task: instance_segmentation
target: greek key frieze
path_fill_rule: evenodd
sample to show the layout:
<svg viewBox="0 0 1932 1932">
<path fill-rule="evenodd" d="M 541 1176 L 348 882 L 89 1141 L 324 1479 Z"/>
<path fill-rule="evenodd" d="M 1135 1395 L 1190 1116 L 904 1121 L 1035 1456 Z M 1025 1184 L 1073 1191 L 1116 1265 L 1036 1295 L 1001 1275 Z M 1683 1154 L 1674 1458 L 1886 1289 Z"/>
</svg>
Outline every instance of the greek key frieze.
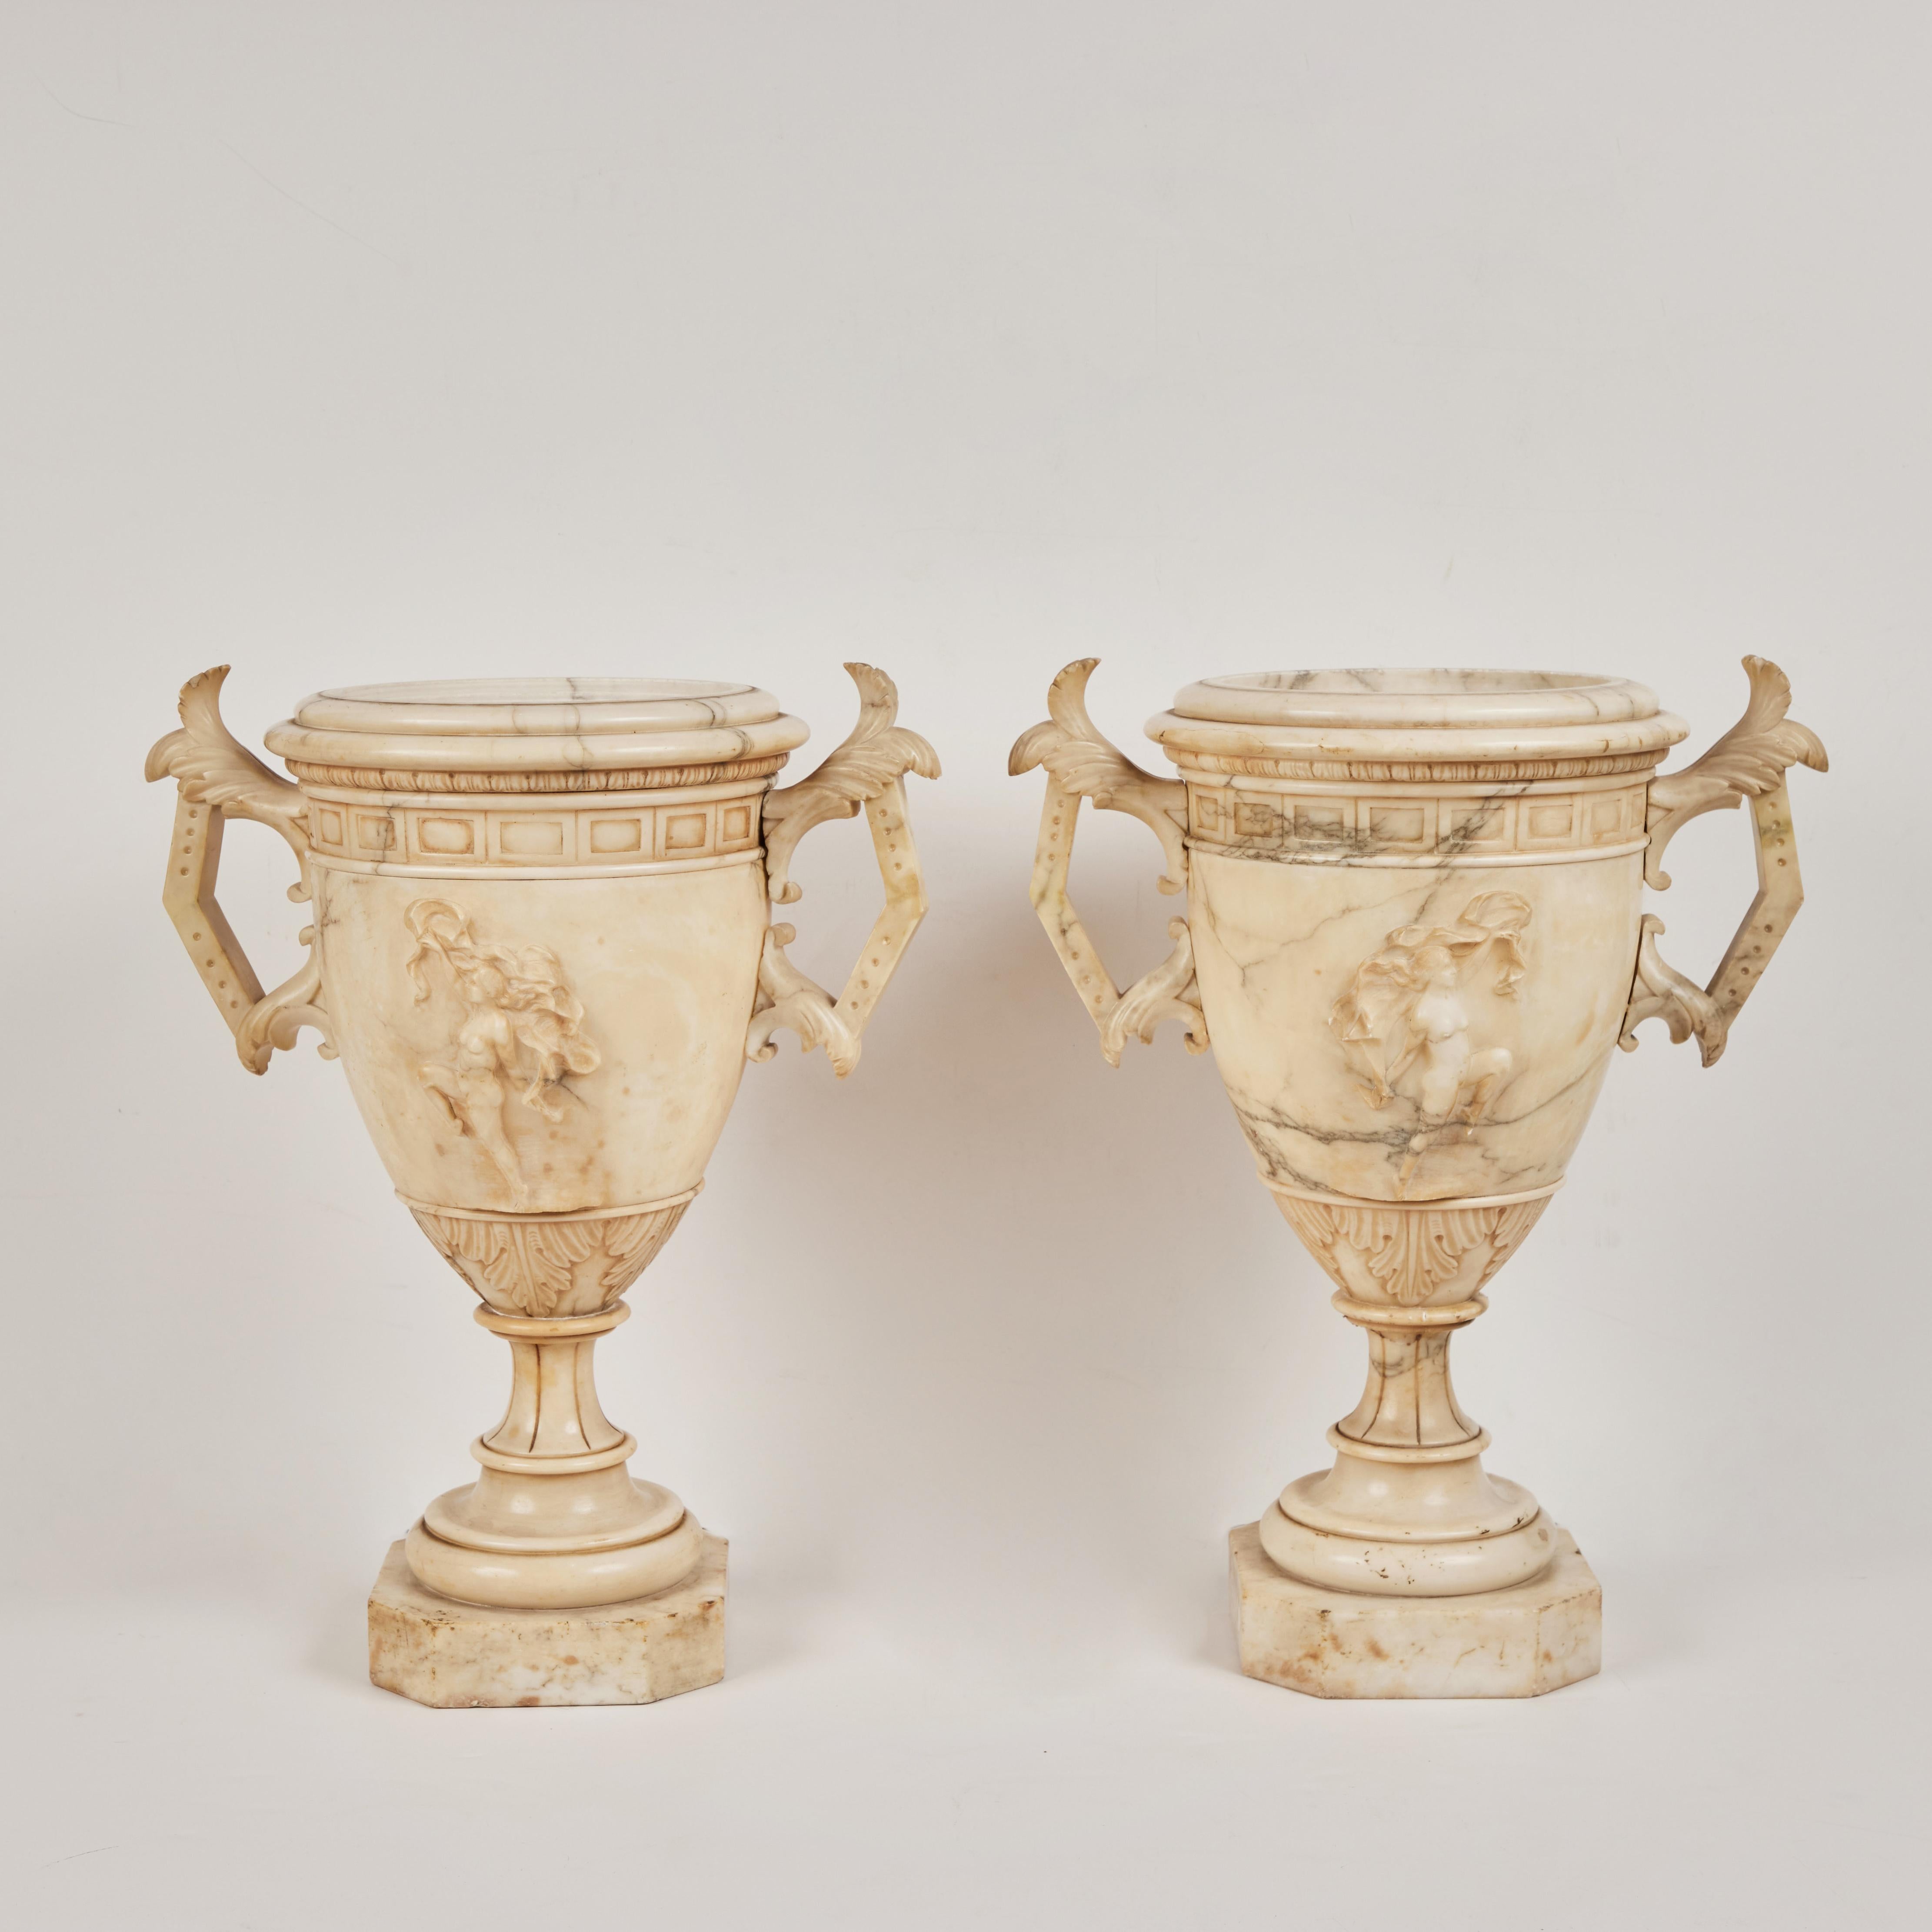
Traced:
<svg viewBox="0 0 1932 1932">
<path fill-rule="evenodd" d="M 1631 844 L 1644 836 L 1646 788 L 1640 784 L 1606 789 L 1540 790 L 1504 794 L 1420 796 L 1407 787 L 1400 796 L 1311 789 L 1256 790 L 1189 784 L 1189 842 L 1246 857 L 1336 861 L 1389 856 L 1446 862 L 1592 850 Z"/>
<path fill-rule="evenodd" d="M 762 784 L 723 796 L 627 798 L 596 794 L 520 800 L 513 805 L 475 795 L 426 799 L 317 794 L 310 802 L 311 847 L 322 858 L 416 866 L 584 868 L 718 858 L 754 851 L 760 845 Z"/>
</svg>

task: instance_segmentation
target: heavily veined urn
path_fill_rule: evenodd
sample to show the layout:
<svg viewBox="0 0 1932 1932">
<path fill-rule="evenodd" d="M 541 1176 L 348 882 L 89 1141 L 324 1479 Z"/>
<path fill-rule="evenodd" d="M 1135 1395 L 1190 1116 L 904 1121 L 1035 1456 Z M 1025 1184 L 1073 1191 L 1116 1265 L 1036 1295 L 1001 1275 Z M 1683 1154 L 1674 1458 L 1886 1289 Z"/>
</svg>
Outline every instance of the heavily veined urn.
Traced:
<svg viewBox="0 0 1932 1932">
<path fill-rule="evenodd" d="M 772 788 L 807 729 L 764 691 L 724 681 L 548 679 L 395 685 L 321 692 L 266 735 L 296 782 L 276 778 L 228 734 L 217 708 L 225 667 L 190 680 L 181 694 L 182 727 L 154 747 L 147 776 L 176 779 L 179 794 L 164 897 L 171 918 L 251 1072 L 312 1026 L 342 1067 L 391 1180 L 424 1233 L 478 1298 L 476 1319 L 511 1344 L 513 1389 L 503 1420 L 472 1446 L 479 1478 L 431 1502 L 406 1540 L 409 1569 L 429 1589 L 470 1604 L 543 1610 L 611 1604 L 668 1589 L 698 1562 L 703 1532 L 676 1496 L 628 1472 L 634 1440 L 602 1414 L 591 1372 L 593 1343 L 628 1314 L 621 1296 L 662 1246 L 697 1195 L 748 1059 L 768 1059 L 782 1027 L 849 1072 L 867 1022 L 927 904 L 905 808 L 904 775 L 938 776 L 931 746 L 896 723 L 897 692 L 882 671 L 854 664 L 862 712 L 852 734 L 802 783 Z M 865 812 L 884 881 L 885 906 L 842 992 L 816 986 L 786 955 L 794 932 L 770 910 L 800 896 L 788 874 L 794 848 L 812 826 Z M 214 896 L 224 823 L 238 816 L 268 824 L 289 842 L 314 914 L 302 970 L 265 994 Z"/>
<path fill-rule="evenodd" d="M 1785 774 L 1792 763 L 1826 769 L 1817 737 L 1786 717 L 1790 687 L 1774 664 L 1747 658 L 1750 702 L 1742 720 L 1685 771 L 1660 777 L 1654 770 L 1686 728 L 1632 681 L 1583 675 L 1449 670 L 1283 673 L 1211 677 L 1189 686 L 1146 728 L 1180 771 L 1166 780 L 1134 766 L 1094 729 L 1083 701 L 1094 660 L 1070 664 L 1052 684 L 1048 718 L 1018 740 L 1010 768 L 1048 775 L 1031 896 L 1051 940 L 1096 1023 L 1108 1060 L 1173 1018 L 1195 1052 L 1210 1046 L 1264 1185 L 1337 1289 L 1337 1309 L 1368 1333 L 1371 1370 L 1361 1403 L 1330 1432 L 1334 1466 L 1289 1484 L 1258 1526 L 1260 1545 L 1279 1573 L 1318 1590 L 1407 1599 L 1457 1598 L 1524 1586 L 1552 1563 L 1560 1536 L 1527 1491 L 1483 1469 L 1487 1434 L 1458 1406 L 1448 1371 L 1450 1336 L 1484 1310 L 1484 1286 L 1527 1235 L 1564 1177 L 1615 1050 L 1653 1016 L 1713 1063 L 1802 898 Z M 1081 800 L 1141 818 L 1162 842 L 1166 891 L 1186 896 L 1168 959 L 1123 992 L 1108 976 L 1066 896 L 1067 869 Z M 1667 886 L 1664 848 L 1690 817 L 1748 802 L 1756 838 L 1759 891 L 1714 977 L 1700 987 L 1663 961 L 1643 888 Z"/>
</svg>

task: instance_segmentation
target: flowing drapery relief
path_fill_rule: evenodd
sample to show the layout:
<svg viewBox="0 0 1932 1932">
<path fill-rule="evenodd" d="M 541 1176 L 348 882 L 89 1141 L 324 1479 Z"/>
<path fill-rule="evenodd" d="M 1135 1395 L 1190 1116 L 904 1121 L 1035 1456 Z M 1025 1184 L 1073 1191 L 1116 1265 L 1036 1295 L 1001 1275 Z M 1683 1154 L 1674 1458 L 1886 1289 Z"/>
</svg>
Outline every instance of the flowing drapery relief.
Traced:
<svg viewBox="0 0 1932 1932">
<path fill-rule="evenodd" d="M 416 943 L 404 964 L 418 1004 L 430 1000 L 442 986 L 451 1009 L 448 1056 L 418 1069 L 422 1084 L 440 1099 L 461 1132 L 475 1138 L 508 1186 L 515 1208 L 527 1208 L 530 1191 L 505 1115 L 514 1102 L 554 1124 L 562 1120 L 568 1079 L 593 1072 L 599 1065 L 598 1050 L 581 1032 L 584 1007 L 571 990 L 555 952 L 541 944 L 517 948 L 478 939 L 468 913 L 446 900 L 424 898 L 408 905 L 404 921 Z"/>
</svg>

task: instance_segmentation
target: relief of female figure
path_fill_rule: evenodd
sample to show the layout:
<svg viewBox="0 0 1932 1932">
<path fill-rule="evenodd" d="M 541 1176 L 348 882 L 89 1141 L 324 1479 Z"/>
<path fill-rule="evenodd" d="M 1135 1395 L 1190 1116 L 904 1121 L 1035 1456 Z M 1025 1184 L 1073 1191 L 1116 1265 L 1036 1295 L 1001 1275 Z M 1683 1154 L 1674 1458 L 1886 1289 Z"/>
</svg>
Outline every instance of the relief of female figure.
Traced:
<svg viewBox="0 0 1932 1932">
<path fill-rule="evenodd" d="M 1525 970 L 1521 937 L 1532 914 L 1528 901 L 1511 892 L 1491 892 L 1472 898 L 1454 926 L 1402 927 L 1389 933 L 1384 948 L 1364 962 L 1331 1011 L 1330 1024 L 1363 1078 L 1370 1105 L 1379 1111 L 1399 1095 L 1411 1100 L 1429 1126 L 1479 1122 L 1514 1069 L 1514 1056 L 1506 1047 L 1476 1048 L 1461 988 L 1486 953 L 1498 962 L 1493 991 L 1513 998 Z"/>
<path fill-rule="evenodd" d="M 428 962 L 439 959 L 448 970 L 463 1010 L 452 1037 L 452 1064 L 425 1064 L 418 1070 L 422 1083 L 440 1097 L 460 1131 L 475 1138 L 504 1179 L 517 1210 L 527 1210 L 530 1192 L 505 1121 L 514 1086 L 516 1101 L 554 1123 L 564 1118 L 563 1110 L 554 1097 L 568 1075 L 588 1073 L 600 1064 L 597 1048 L 578 1034 L 584 1010 L 566 982 L 560 963 L 547 947 L 513 948 L 478 941 L 466 914 L 444 901 L 415 901 L 406 911 L 406 922 L 417 944 L 405 964 L 419 1003 L 430 996 Z"/>
</svg>

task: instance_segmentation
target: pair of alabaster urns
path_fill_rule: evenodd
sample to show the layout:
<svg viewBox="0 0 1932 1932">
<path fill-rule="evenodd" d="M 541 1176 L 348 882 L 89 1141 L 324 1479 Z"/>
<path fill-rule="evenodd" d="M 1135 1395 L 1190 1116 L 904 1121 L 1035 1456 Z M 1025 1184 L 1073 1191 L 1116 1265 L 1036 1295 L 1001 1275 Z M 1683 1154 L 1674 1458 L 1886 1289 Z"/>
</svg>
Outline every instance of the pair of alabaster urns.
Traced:
<svg viewBox="0 0 1932 1932">
<path fill-rule="evenodd" d="M 1181 776 L 1150 776 L 1097 733 L 1084 709 L 1089 660 L 1064 670 L 1010 764 L 1048 775 L 1031 897 L 1112 1060 L 1168 1018 L 1215 1058 L 1263 1180 L 1370 1341 L 1364 1398 L 1328 1435 L 1336 1457 L 1230 1537 L 1240 1665 L 1251 1676 L 1328 1696 L 1534 1695 L 1598 1670 L 1601 1597 L 1575 1544 L 1524 1489 L 1484 1470 L 1487 1436 L 1456 1403 L 1447 1350 L 1562 1181 L 1612 1052 L 1653 1016 L 1712 1061 L 1802 899 L 1784 776 L 1792 762 L 1826 767 L 1776 667 L 1750 658 L 1750 703 L 1741 722 L 1682 773 L 1654 772 L 1685 728 L 1633 682 L 1575 675 L 1454 670 L 1316 672 L 1210 677 L 1148 726 Z M 644 1702 L 714 1682 L 723 1673 L 725 1549 L 668 1490 L 629 1475 L 633 1440 L 602 1413 L 591 1373 L 593 1345 L 628 1314 L 622 1298 L 695 1198 L 747 1058 L 766 1059 L 786 1027 L 844 1072 L 927 904 L 902 789 L 904 775 L 939 776 L 932 746 L 898 725 L 891 680 L 854 664 L 862 706 L 854 732 L 802 783 L 772 788 L 807 730 L 763 691 L 726 682 L 560 680 L 391 686 L 320 693 L 266 735 L 296 782 L 274 776 L 221 724 L 219 669 L 192 680 L 147 771 L 179 784 L 164 902 L 250 1071 L 311 1025 L 344 1070 L 398 1193 L 513 1352 L 508 1412 L 472 1448 L 478 1478 L 435 1499 L 386 1562 L 369 1603 L 374 1681 L 438 1706 Z M 1760 890 L 1714 978 L 1701 988 L 1663 962 L 1642 899 L 1675 830 L 1692 815 L 1748 800 L 1756 826 Z M 1080 800 L 1142 818 L 1164 848 L 1163 890 L 1186 897 L 1166 962 L 1120 992 L 1066 896 Z M 884 884 L 884 910 L 836 998 L 788 959 L 794 848 L 813 825 L 865 811 Z M 302 970 L 265 994 L 214 897 L 224 822 L 238 816 L 271 824 L 292 847 L 314 914 Z"/>
</svg>

